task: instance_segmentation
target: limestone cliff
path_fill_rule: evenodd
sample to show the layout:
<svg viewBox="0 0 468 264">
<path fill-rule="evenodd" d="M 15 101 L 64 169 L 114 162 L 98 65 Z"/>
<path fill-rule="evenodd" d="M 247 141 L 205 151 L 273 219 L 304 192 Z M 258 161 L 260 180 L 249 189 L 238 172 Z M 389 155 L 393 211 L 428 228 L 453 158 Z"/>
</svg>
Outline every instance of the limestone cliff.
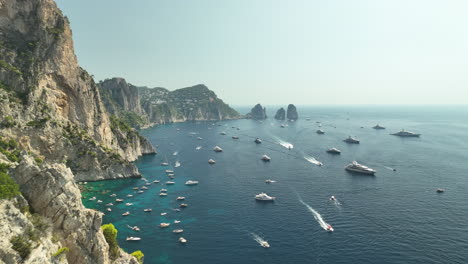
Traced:
<svg viewBox="0 0 468 264">
<path fill-rule="evenodd" d="M 246 115 L 247 117 L 255 120 L 263 120 L 267 118 L 266 112 L 266 108 L 264 108 L 260 105 L 262 104 L 256 104 L 251 110 L 251 112 Z"/>
<path fill-rule="evenodd" d="M 294 121 L 298 119 L 298 115 L 296 107 L 292 104 L 289 104 L 287 110 L 287 119 L 290 120 Z"/>
<path fill-rule="evenodd" d="M 235 119 L 240 117 L 239 113 L 230 107 L 217 97 L 215 93 L 202 84 L 176 90 L 172 91 L 162 88 L 156 88 L 138 87 L 127 83 L 123 78 L 112 78 L 100 82 L 99 86 L 104 103 L 109 112 L 117 116 L 133 126 L 139 128 L 156 124 L 200 120 L 216 120 Z"/>
<path fill-rule="evenodd" d="M 31 209 L 40 216 L 51 222 L 51 232 L 56 235 L 56 245 L 65 245 L 71 250 L 66 254 L 68 263 L 137 263 L 134 258 L 122 252 L 120 260 L 111 260 L 106 252 L 107 246 L 100 229 L 101 217 L 99 213 L 83 208 L 75 181 L 107 179 L 122 177 L 138 176 L 139 172 L 131 162 L 141 155 L 156 152 L 150 143 L 119 118 L 111 117 L 104 106 L 98 89 L 91 76 L 78 65 L 74 51 L 69 23 L 52 0 L 0 0 L 0 163 L 8 162 L 12 169 L 8 172 L 20 185 L 21 192 L 28 202 Z M 50 257 L 50 252 L 55 250 L 56 246 L 51 246 L 46 235 L 43 242 L 38 242 L 37 246 L 45 249 L 37 254 Z M 7 214 L 0 223 L 14 227 Z M 44 258 L 41 263 L 49 263 Z M 24 261 L 29 261 L 31 254 Z"/>
<path fill-rule="evenodd" d="M 281 107 L 282 108 L 278 109 L 276 113 L 274 118 L 278 120 L 285 120 L 286 113 L 285 109 Z"/>
</svg>

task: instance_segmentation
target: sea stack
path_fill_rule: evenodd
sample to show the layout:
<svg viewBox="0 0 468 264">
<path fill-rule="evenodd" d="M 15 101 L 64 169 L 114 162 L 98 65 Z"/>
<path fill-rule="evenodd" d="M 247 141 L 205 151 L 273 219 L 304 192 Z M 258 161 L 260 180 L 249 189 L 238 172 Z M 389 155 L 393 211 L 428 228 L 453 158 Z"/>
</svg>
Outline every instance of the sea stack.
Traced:
<svg viewBox="0 0 468 264">
<path fill-rule="evenodd" d="M 282 107 L 279 109 L 278 109 L 274 118 L 278 120 L 285 120 L 286 112 L 284 108 Z"/>
<path fill-rule="evenodd" d="M 258 104 L 254 106 L 249 114 L 247 114 L 247 117 L 256 120 L 263 120 L 267 118 L 266 112 L 266 108 L 264 108 L 259 104 Z"/>
<path fill-rule="evenodd" d="M 296 107 L 293 104 L 289 104 L 287 110 L 287 118 L 288 120 L 292 120 L 294 121 L 298 119 L 298 115 Z"/>
</svg>

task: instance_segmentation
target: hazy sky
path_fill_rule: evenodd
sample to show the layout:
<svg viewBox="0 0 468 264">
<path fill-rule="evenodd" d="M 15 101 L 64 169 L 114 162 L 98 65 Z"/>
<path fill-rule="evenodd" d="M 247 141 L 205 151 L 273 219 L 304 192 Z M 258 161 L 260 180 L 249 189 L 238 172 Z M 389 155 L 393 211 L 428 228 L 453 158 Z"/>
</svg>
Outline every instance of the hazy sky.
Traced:
<svg viewBox="0 0 468 264">
<path fill-rule="evenodd" d="M 468 104 L 468 1 L 464 0 L 291 0 L 57 0 L 59 6 L 70 19 L 75 41 L 75 48 L 80 64 L 99 80 L 117 76 L 126 78 L 132 84 L 153 87 L 158 86 L 173 89 L 204 83 L 228 103 L 238 105 L 259 103 L 266 104 L 414 104 Z"/>
</svg>

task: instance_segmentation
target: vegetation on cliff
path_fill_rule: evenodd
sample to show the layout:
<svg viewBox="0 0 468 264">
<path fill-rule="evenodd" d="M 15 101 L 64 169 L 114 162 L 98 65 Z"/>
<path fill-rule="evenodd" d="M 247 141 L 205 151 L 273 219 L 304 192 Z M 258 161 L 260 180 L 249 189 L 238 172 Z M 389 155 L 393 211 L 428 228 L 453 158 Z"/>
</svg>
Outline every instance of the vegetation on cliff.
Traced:
<svg viewBox="0 0 468 264">
<path fill-rule="evenodd" d="M 7 171 L 9 167 L 9 165 L 2 163 L 0 163 L 0 199 L 10 199 L 20 194 L 19 187 L 19 186 L 7 173 Z"/>
<path fill-rule="evenodd" d="M 109 252 L 111 259 L 115 259 L 119 257 L 119 253 L 120 249 L 117 241 L 117 237 L 118 231 L 112 223 L 110 223 L 102 226 L 101 228 L 103 232 L 104 236 L 106 240 L 109 245 Z"/>
</svg>

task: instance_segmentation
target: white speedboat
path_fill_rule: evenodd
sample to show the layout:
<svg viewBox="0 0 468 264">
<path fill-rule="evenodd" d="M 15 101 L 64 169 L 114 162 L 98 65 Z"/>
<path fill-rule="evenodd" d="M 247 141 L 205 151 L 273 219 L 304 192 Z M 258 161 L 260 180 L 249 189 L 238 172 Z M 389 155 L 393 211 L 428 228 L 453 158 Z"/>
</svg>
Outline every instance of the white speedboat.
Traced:
<svg viewBox="0 0 468 264">
<path fill-rule="evenodd" d="M 177 224 L 181 222 L 180 220 L 174 220 L 174 224 Z"/>
<path fill-rule="evenodd" d="M 174 173 L 174 171 L 172 170 L 165 170 L 166 175 L 167 174 Z"/>
<path fill-rule="evenodd" d="M 154 180 L 153 183 L 160 183 L 160 181 L 158 180 Z"/>
<path fill-rule="evenodd" d="M 142 190 L 138 191 L 137 193 L 142 194 L 140 193 L 144 193 L 144 191 Z"/>
<path fill-rule="evenodd" d="M 188 204 L 183 203 L 181 204 L 180 205 L 181 208 L 185 208 L 188 207 Z"/>
<path fill-rule="evenodd" d="M 161 166 L 169 166 L 168 162 L 163 162 L 162 161 Z"/>
<path fill-rule="evenodd" d="M 262 142 L 263 141 L 259 138 L 257 138 L 253 141 L 257 144 L 261 144 Z"/>
<path fill-rule="evenodd" d="M 267 194 L 262 192 L 263 193 L 261 193 L 257 195 L 255 195 L 255 199 L 259 201 L 273 201 L 277 198 L 276 197 L 272 197 L 268 195 Z"/>
<path fill-rule="evenodd" d="M 335 195 L 334 197 L 333 194 L 330 198 L 331 201 L 336 201 Z"/>
<path fill-rule="evenodd" d="M 185 239 L 186 238 L 180 237 L 178 241 L 183 244 L 187 243 L 187 240 Z"/>
<path fill-rule="evenodd" d="M 114 193 L 115 194 L 111 194 L 110 197 L 114 197 L 118 196 Z"/>
<path fill-rule="evenodd" d="M 110 208 L 106 208 L 106 210 L 110 212 L 111 211 L 113 210 Z"/>
<path fill-rule="evenodd" d="M 161 189 L 160 192 L 167 192 L 167 189 Z"/>
<path fill-rule="evenodd" d="M 335 148 L 331 148 L 329 149 L 325 152 L 332 154 L 341 154 L 341 151 L 339 149 Z"/>
<path fill-rule="evenodd" d="M 353 162 L 345 167 L 346 170 L 352 172 L 360 173 L 364 174 L 373 175 L 376 173 L 376 170 L 370 168 L 359 163 L 355 161 L 353 161 Z"/>
<path fill-rule="evenodd" d="M 261 160 L 266 161 L 266 162 L 271 161 L 271 158 L 269 156 L 265 155 L 264 154 L 261 158 Z"/>
<path fill-rule="evenodd" d="M 200 137 L 197 137 L 197 140 L 202 140 L 204 138 Z"/>
<path fill-rule="evenodd" d="M 217 146 L 216 146 L 212 149 L 216 152 L 223 152 L 223 149 L 221 147 Z"/>
<path fill-rule="evenodd" d="M 435 191 L 438 193 L 442 193 L 445 192 L 445 189 L 439 188 Z"/>
<path fill-rule="evenodd" d="M 164 212 L 159 215 L 163 216 L 168 215 L 166 214 L 168 213 Z"/>
<path fill-rule="evenodd" d="M 139 237 L 127 237 L 126 240 L 129 241 L 138 241 L 142 239 Z"/>
<path fill-rule="evenodd" d="M 152 209 L 148 208 L 143 210 L 145 211 L 143 212 L 152 212 Z"/>
<path fill-rule="evenodd" d="M 147 186 L 151 185 L 151 183 L 145 183 L 146 187 Z"/>
<path fill-rule="evenodd" d="M 197 181 L 189 180 L 185 182 L 185 185 L 196 185 L 200 182 Z"/>
<path fill-rule="evenodd" d="M 177 150 L 176 152 L 173 153 L 173 156 L 179 155 L 178 154 Z"/>
<path fill-rule="evenodd" d="M 96 200 L 96 197 L 93 197 L 89 199 L 89 201 L 93 201 Z"/>
<path fill-rule="evenodd" d="M 162 228 L 169 227 L 170 225 L 170 223 L 160 223 L 159 227 L 160 226 Z"/>
<path fill-rule="evenodd" d="M 275 183 L 276 181 L 269 179 L 265 180 L 266 183 Z"/>
<path fill-rule="evenodd" d="M 325 134 L 324 130 L 320 129 L 315 132 L 318 134 Z"/>
<path fill-rule="evenodd" d="M 347 143 L 354 144 L 358 144 L 361 142 L 356 138 L 354 138 L 350 136 L 344 140 L 343 141 Z"/>
<path fill-rule="evenodd" d="M 125 200 L 121 199 L 117 199 L 114 201 L 119 202 L 123 202 Z"/>
<path fill-rule="evenodd" d="M 415 132 L 406 131 L 403 129 L 399 132 L 390 134 L 393 135 L 403 137 L 418 137 L 422 134 L 413 133 Z"/>
<path fill-rule="evenodd" d="M 265 248 L 269 248 L 270 246 L 268 242 L 266 241 L 262 241 L 261 240 L 260 245 Z"/>
<path fill-rule="evenodd" d="M 149 188 L 145 186 L 142 186 L 143 187 L 139 188 L 145 190 Z"/>
<path fill-rule="evenodd" d="M 334 230 L 332 226 L 328 224 L 326 229 L 328 230 L 326 231 L 333 232 Z"/>
<path fill-rule="evenodd" d="M 177 200 L 185 200 L 185 197 L 180 197 L 180 196 L 175 199 Z"/>
<path fill-rule="evenodd" d="M 97 200 L 97 203 L 102 203 L 102 200 Z"/>
<path fill-rule="evenodd" d="M 181 233 L 185 230 L 181 229 L 175 229 L 174 228 L 173 233 L 179 234 L 177 233 Z"/>
<path fill-rule="evenodd" d="M 128 212 L 123 213 L 122 216 L 126 216 L 130 215 L 130 212 L 126 211 Z"/>
<path fill-rule="evenodd" d="M 159 196 L 167 196 L 167 193 L 160 193 Z"/>
<path fill-rule="evenodd" d="M 385 127 L 381 126 L 378 124 L 376 125 L 372 128 L 379 130 L 385 129 Z"/>
<path fill-rule="evenodd" d="M 198 150 L 202 149 L 202 146 L 198 146 L 197 145 L 196 150 Z"/>
<path fill-rule="evenodd" d="M 132 203 L 127 203 L 124 205 L 128 206 L 132 206 L 134 204 Z"/>
<path fill-rule="evenodd" d="M 135 231 L 140 231 L 140 228 L 137 226 L 132 226 L 134 227 L 127 225 L 129 228 Z"/>
<path fill-rule="evenodd" d="M 166 185 L 172 185 L 176 183 L 172 181 L 166 181 Z"/>
<path fill-rule="evenodd" d="M 129 197 L 129 198 L 134 196 L 130 194 L 125 197 Z"/>
<path fill-rule="evenodd" d="M 215 160 L 211 159 L 209 159 L 208 162 L 210 164 L 214 164 L 217 162 Z"/>
</svg>

